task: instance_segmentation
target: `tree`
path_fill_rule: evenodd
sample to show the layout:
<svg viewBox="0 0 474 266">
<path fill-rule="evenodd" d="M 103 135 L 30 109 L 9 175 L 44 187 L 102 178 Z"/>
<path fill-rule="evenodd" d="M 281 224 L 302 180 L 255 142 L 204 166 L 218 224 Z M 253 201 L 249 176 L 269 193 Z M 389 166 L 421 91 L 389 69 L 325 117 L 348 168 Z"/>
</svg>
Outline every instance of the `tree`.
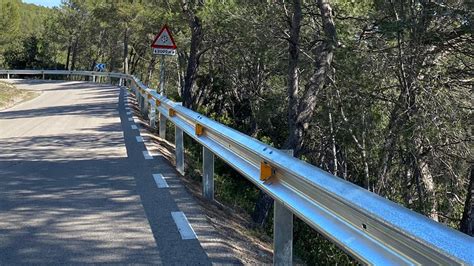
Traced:
<svg viewBox="0 0 474 266">
<path fill-rule="evenodd" d="M 301 20 L 301 2 L 298 0 L 293 0 L 293 13 L 290 24 L 289 50 L 288 87 L 288 115 L 289 135 L 283 146 L 286 149 L 293 149 L 294 156 L 298 157 L 302 154 L 304 142 L 305 132 L 309 128 L 309 124 L 315 111 L 316 105 L 318 101 L 317 97 L 319 93 L 327 83 L 327 79 L 330 74 L 334 50 L 337 44 L 336 30 L 331 7 L 328 0 L 320 0 L 316 1 L 321 17 L 323 34 L 321 37 L 318 31 L 314 36 L 316 40 L 321 40 L 314 50 L 314 67 L 312 76 L 305 86 L 305 90 L 299 94 L 298 62 L 299 52 L 299 36 Z M 261 192 L 259 200 L 257 201 L 255 211 L 253 215 L 254 221 L 261 225 L 266 219 L 273 201 L 269 196 Z"/>
<path fill-rule="evenodd" d="M 187 107 L 193 107 L 194 99 L 193 100 L 194 92 L 194 83 L 196 79 L 196 75 L 198 70 L 201 53 L 200 51 L 203 38 L 202 25 L 201 20 L 196 13 L 198 9 L 204 6 L 204 0 L 197 0 L 195 4 L 190 0 L 182 0 L 182 9 L 184 14 L 187 18 L 189 27 L 191 30 L 191 39 L 189 55 L 188 54 L 186 73 L 184 77 L 184 85 L 182 89 L 183 105 Z"/>
</svg>

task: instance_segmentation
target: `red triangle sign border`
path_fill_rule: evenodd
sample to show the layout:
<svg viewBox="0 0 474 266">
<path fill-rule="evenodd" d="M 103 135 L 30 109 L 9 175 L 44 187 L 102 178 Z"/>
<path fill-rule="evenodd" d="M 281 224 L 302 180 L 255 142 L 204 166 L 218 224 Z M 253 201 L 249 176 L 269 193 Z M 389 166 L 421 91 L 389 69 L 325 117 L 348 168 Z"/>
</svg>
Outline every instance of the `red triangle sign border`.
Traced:
<svg viewBox="0 0 474 266">
<path fill-rule="evenodd" d="M 172 49 L 176 49 L 177 47 L 175 42 L 167 25 L 165 24 L 160 31 L 155 37 L 152 43 L 151 47 L 153 48 Z M 172 45 L 155 45 L 156 41 L 160 38 L 164 31 L 166 31 L 170 38 L 172 43 Z"/>
</svg>

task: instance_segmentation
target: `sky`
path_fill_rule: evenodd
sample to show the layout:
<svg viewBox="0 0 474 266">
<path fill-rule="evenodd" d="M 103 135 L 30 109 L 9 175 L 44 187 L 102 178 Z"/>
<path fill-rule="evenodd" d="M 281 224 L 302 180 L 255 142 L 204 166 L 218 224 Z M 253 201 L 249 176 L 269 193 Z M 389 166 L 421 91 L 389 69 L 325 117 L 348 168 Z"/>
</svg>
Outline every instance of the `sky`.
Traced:
<svg viewBox="0 0 474 266">
<path fill-rule="evenodd" d="M 25 3 L 30 3 L 34 4 L 48 7 L 52 7 L 59 6 L 61 4 L 61 0 L 21 0 Z"/>
</svg>

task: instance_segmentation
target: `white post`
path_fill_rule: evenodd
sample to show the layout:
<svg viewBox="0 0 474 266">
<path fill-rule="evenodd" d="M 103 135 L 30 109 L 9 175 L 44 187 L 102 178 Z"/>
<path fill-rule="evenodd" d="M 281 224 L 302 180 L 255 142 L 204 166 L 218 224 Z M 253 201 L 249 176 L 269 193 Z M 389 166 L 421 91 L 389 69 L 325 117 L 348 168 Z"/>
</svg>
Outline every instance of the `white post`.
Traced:
<svg viewBox="0 0 474 266">
<path fill-rule="evenodd" d="M 10 79 L 10 75 L 11 74 L 7 73 L 7 79 Z"/>
<path fill-rule="evenodd" d="M 204 146 L 203 147 L 203 177 L 202 181 L 203 191 L 202 190 L 203 195 L 206 199 L 213 200 L 214 198 L 214 155 L 209 149 Z"/>
<path fill-rule="evenodd" d="M 277 201 L 274 201 L 274 231 L 273 250 L 274 248 L 273 263 L 275 265 L 292 265 L 293 261 L 292 257 L 293 253 L 292 249 L 293 247 L 293 213 L 284 206 L 284 205 Z M 293 156 L 293 150 L 285 150 L 289 155 Z"/>
</svg>

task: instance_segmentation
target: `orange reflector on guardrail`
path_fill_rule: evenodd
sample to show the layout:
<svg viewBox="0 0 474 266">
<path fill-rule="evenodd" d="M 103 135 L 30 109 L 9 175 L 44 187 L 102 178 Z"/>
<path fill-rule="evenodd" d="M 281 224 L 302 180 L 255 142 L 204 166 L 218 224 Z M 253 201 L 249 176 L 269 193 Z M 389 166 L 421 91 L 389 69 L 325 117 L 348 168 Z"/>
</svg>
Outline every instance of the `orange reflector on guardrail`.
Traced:
<svg viewBox="0 0 474 266">
<path fill-rule="evenodd" d="M 169 111 L 169 116 L 171 117 L 176 115 L 176 111 L 175 110 L 170 108 Z"/>
<path fill-rule="evenodd" d="M 195 133 L 197 136 L 201 136 L 202 135 L 204 131 L 204 127 L 202 125 L 198 124 L 196 124 L 195 127 Z"/>
<path fill-rule="evenodd" d="M 261 162 L 260 171 L 260 180 L 265 181 L 269 179 L 273 174 L 273 170 L 271 166 L 271 165 L 266 162 Z"/>
<path fill-rule="evenodd" d="M 156 100 L 155 102 L 156 106 L 159 106 L 161 104 L 160 100 Z"/>
</svg>

